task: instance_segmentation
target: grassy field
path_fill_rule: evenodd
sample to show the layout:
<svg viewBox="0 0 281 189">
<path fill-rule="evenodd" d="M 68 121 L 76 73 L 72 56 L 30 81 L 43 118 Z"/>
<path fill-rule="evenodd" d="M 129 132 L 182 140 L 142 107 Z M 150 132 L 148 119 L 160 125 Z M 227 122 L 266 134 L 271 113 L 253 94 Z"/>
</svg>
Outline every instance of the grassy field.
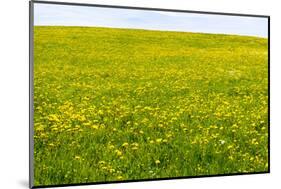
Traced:
<svg viewBox="0 0 281 189">
<path fill-rule="evenodd" d="M 137 30 L 81 27 L 36 27 L 34 37 L 34 129 L 35 185 L 64 184 L 87 182 L 100 182 L 107 181 L 206 175 L 234 173 L 261 172 L 268 170 L 268 64 L 267 39 L 241 36 Z"/>
</svg>

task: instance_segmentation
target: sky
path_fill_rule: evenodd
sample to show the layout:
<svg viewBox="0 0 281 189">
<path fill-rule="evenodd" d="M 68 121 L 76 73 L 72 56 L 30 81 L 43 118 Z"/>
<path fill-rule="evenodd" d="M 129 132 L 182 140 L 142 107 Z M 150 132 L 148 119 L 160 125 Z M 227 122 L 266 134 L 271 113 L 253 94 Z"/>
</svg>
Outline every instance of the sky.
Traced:
<svg viewBox="0 0 281 189">
<path fill-rule="evenodd" d="M 100 27 L 123 28 L 145 29 L 152 30 L 174 31 L 207 33 L 228 34 L 263 37 L 267 38 L 268 32 L 267 18 L 253 17 L 218 15 L 204 14 L 171 12 L 163 11 L 139 10 L 112 8 L 89 7 L 83 6 L 48 4 L 35 3 L 34 10 L 34 25 L 69 26 L 91 26 Z"/>
</svg>

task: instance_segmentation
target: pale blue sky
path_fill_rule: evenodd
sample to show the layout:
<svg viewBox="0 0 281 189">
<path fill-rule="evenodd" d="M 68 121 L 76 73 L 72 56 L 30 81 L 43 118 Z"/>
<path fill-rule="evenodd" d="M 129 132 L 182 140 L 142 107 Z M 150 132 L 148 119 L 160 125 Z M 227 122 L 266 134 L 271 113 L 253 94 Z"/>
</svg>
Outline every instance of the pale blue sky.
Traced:
<svg viewBox="0 0 281 189">
<path fill-rule="evenodd" d="M 267 37 L 268 27 L 267 18 L 234 16 L 218 15 L 205 14 L 183 13 L 160 11 L 136 10 L 110 8 L 88 7 L 82 6 L 62 5 L 40 4 L 35 3 L 34 10 L 34 25 L 51 25 L 74 26 L 90 26 L 103 27 L 148 29 L 153 30 L 176 31 L 211 33 L 231 34 L 263 37 Z"/>
</svg>

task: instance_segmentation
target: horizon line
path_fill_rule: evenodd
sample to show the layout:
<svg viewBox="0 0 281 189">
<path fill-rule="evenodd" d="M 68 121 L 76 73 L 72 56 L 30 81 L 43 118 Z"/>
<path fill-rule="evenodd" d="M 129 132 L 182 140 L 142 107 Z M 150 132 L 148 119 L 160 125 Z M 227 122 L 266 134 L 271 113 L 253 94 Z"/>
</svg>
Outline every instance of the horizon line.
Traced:
<svg viewBox="0 0 281 189">
<path fill-rule="evenodd" d="M 95 28 L 112 29 L 116 29 L 133 30 L 151 31 L 160 32 L 165 32 L 182 33 L 198 34 L 215 35 L 221 35 L 232 36 L 247 37 L 251 37 L 255 38 L 264 39 L 268 40 L 268 36 L 252 35 L 242 34 L 238 34 L 220 33 L 215 33 L 205 32 L 197 31 L 199 32 L 194 31 L 190 31 L 174 30 L 173 29 L 169 30 L 164 30 L 154 29 L 138 28 L 120 27 L 115 27 L 99 26 L 81 25 L 44 25 L 36 24 L 38 25 L 34 25 L 34 27 L 74 27 Z"/>
</svg>

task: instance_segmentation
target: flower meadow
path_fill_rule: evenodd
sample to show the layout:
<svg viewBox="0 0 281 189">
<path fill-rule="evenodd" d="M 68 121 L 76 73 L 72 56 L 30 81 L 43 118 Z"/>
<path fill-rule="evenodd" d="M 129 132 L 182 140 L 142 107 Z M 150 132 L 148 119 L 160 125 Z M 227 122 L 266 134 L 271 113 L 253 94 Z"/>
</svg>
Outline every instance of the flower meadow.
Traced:
<svg viewBox="0 0 281 189">
<path fill-rule="evenodd" d="M 34 160 L 35 186 L 114 181 L 225 174 L 268 172 L 268 40 L 264 38 L 228 35 L 122 29 L 87 27 L 34 26 Z"/>
</svg>

